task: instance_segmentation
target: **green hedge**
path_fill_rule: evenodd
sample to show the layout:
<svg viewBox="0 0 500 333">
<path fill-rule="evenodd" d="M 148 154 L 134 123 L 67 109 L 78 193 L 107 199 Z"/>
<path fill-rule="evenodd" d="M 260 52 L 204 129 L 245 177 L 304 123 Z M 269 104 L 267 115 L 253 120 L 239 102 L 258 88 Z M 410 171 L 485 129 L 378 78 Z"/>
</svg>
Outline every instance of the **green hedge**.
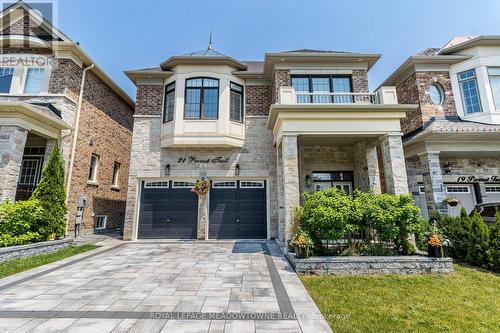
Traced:
<svg viewBox="0 0 500 333">
<path fill-rule="evenodd" d="M 315 251 L 321 251 L 321 240 L 336 240 L 347 237 L 350 246 L 354 236 L 361 236 L 366 244 L 375 239 L 394 244 L 396 252 L 403 254 L 414 253 L 414 248 L 408 240 L 408 235 L 418 232 L 422 227 L 423 220 L 420 215 L 420 209 L 415 205 L 411 194 L 397 195 L 367 193 L 356 190 L 352 196 L 337 188 L 330 188 L 317 192 L 304 194 L 305 202 L 301 215 L 301 228 L 305 229 L 311 236 L 316 246 Z"/>
<path fill-rule="evenodd" d="M 454 258 L 472 265 L 500 272 L 500 213 L 497 213 L 496 221 L 490 228 L 476 211 L 470 217 L 463 208 L 459 217 L 443 217 L 437 213 L 429 223 L 435 223 L 443 235 L 450 240 L 450 255 Z"/>
</svg>

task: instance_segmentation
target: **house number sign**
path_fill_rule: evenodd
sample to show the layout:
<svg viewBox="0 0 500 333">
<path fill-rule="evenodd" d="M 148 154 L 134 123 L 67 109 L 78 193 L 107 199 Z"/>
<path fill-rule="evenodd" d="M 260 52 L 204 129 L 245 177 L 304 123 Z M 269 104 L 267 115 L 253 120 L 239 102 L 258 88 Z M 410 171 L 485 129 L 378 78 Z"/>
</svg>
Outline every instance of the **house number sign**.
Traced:
<svg viewBox="0 0 500 333">
<path fill-rule="evenodd" d="M 500 182 L 500 176 L 461 176 L 457 178 L 457 182 Z"/>
<path fill-rule="evenodd" d="M 193 156 L 188 156 L 190 157 L 180 157 L 177 162 L 177 163 L 184 164 L 210 164 L 208 163 L 217 164 L 223 164 L 228 163 L 230 158 L 228 157 L 216 156 L 218 157 L 201 158 Z"/>
</svg>

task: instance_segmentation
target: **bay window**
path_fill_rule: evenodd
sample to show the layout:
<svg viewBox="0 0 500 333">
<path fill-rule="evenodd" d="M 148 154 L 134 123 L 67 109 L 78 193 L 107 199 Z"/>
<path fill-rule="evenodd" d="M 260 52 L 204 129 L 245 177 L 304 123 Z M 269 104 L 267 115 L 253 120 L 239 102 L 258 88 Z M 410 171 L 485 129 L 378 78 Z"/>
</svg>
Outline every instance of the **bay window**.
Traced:
<svg viewBox="0 0 500 333">
<path fill-rule="evenodd" d="M 170 84 L 165 87 L 164 109 L 163 123 L 168 122 L 173 120 L 174 111 L 175 99 L 175 82 Z"/>
<path fill-rule="evenodd" d="M 488 71 L 490 82 L 492 93 L 494 100 L 495 110 L 500 110 L 500 67 L 489 67 Z"/>
<path fill-rule="evenodd" d="M 458 74 L 458 77 L 461 91 L 465 114 L 470 114 L 479 112 L 483 111 L 481 109 L 479 93 L 477 83 L 475 71 L 476 70 L 472 69 Z"/>
<path fill-rule="evenodd" d="M 186 119 L 217 119 L 218 117 L 219 80 L 212 78 L 194 78 L 186 80 L 185 105 L 184 115 Z"/>
<path fill-rule="evenodd" d="M 349 76 L 333 76 L 323 75 L 321 76 L 292 76 L 292 83 L 297 95 L 297 103 L 338 103 L 342 104 L 353 103 L 351 77 Z"/>
<path fill-rule="evenodd" d="M 230 120 L 233 121 L 243 123 L 243 86 L 232 82 L 230 84 Z"/>
<path fill-rule="evenodd" d="M 10 93 L 11 85 L 14 73 L 14 68 L 12 67 L 0 67 L 0 93 Z"/>
</svg>

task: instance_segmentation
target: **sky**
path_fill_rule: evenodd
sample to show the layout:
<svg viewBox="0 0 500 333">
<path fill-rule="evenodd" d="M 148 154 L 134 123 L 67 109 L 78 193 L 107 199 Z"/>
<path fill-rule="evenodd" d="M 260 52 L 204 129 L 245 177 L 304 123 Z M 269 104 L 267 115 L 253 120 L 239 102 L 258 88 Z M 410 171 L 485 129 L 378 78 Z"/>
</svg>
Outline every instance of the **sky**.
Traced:
<svg viewBox="0 0 500 333">
<path fill-rule="evenodd" d="M 155 67 L 168 57 L 204 49 L 208 46 L 209 32 L 213 30 L 213 45 L 215 50 L 240 60 L 263 60 L 265 53 L 306 48 L 381 54 L 381 58 L 369 73 L 370 90 L 374 89 L 411 55 L 427 47 L 441 47 L 455 35 L 471 35 L 500 34 L 500 0 L 272 0 L 144 0 L 140 1 L 120 0 L 58 0 L 58 27 L 73 40 L 79 42 L 81 47 L 135 100 L 135 87 L 122 72 L 126 70 Z"/>
</svg>

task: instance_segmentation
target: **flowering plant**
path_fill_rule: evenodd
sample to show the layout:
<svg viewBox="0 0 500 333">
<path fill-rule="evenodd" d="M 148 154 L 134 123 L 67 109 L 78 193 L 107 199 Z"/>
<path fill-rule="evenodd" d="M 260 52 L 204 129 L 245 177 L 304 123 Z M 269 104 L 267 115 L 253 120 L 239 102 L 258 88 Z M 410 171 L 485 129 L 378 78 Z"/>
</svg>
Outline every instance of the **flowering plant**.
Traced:
<svg viewBox="0 0 500 333">
<path fill-rule="evenodd" d="M 292 246 L 297 247 L 295 248 L 310 250 L 313 246 L 313 242 L 311 238 L 307 232 L 302 230 L 298 230 L 293 237 L 291 242 Z"/>
<path fill-rule="evenodd" d="M 453 207 L 458 205 L 459 203 L 460 205 L 460 200 L 458 200 L 457 198 L 449 197 L 448 197 L 443 200 L 444 203 L 449 205 Z"/>
<path fill-rule="evenodd" d="M 201 180 L 197 180 L 191 190 L 191 192 L 193 192 L 199 195 L 206 195 L 208 192 L 210 188 L 210 181 L 207 179 L 202 178 Z"/>
<path fill-rule="evenodd" d="M 428 240 L 428 245 L 432 247 L 437 247 L 441 246 L 441 241 L 438 235 L 434 234 L 430 236 Z"/>
</svg>

